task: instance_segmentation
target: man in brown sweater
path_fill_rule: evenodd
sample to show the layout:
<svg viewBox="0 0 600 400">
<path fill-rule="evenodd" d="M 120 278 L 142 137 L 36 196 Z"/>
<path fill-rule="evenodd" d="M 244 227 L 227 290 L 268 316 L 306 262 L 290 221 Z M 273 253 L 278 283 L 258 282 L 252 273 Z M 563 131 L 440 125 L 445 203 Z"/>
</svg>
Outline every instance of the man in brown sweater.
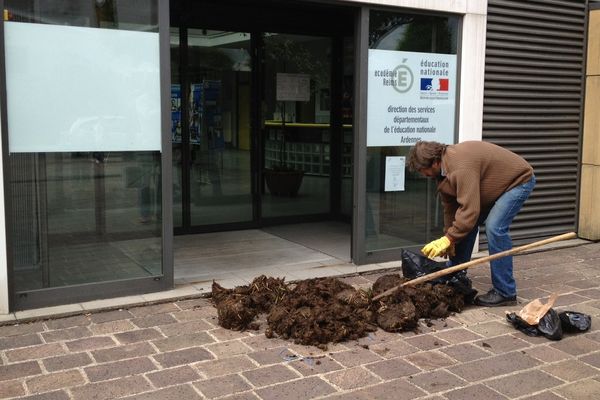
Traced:
<svg viewBox="0 0 600 400">
<path fill-rule="evenodd" d="M 449 265 L 456 265 L 470 261 L 479 226 L 485 222 L 486 232 L 490 254 L 495 254 L 512 248 L 512 243 L 509 233 L 510 224 L 535 186 L 535 178 L 532 167 L 520 156 L 492 143 L 477 141 L 468 141 L 453 145 L 446 145 L 435 142 L 418 141 L 408 155 L 408 165 L 411 170 L 420 172 L 422 175 L 436 179 L 444 210 L 444 219 L 445 235 L 423 247 L 422 252 L 429 257 L 448 255 L 450 259 Z M 490 262 L 493 288 L 486 294 L 479 296 L 475 299 L 476 304 L 487 306 L 516 305 L 516 284 L 513 275 L 513 261 L 511 255 Z"/>
</svg>

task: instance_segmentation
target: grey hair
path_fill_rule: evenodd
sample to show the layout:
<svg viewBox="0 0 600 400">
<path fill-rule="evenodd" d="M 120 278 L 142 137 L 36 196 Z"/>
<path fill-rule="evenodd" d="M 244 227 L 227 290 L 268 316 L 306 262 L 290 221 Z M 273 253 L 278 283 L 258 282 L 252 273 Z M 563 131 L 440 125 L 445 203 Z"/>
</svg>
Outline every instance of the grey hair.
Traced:
<svg viewBox="0 0 600 400">
<path fill-rule="evenodd" d="M 435 161 L 440 161 L 443 153 L 447 146 L 448 145 L 433 141 L 418 141 L 410 150 L 408 157 L 407 164 L 410 171 L 418 171 L 421 169 L 431 167 Z"/>
</svg>

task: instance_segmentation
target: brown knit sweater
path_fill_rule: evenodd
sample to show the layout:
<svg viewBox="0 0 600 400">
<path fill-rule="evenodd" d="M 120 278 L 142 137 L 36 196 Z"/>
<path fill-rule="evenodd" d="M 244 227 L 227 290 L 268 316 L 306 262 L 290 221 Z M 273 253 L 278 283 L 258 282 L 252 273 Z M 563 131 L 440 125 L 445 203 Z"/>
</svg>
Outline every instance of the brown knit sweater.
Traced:
<svg viewBox="0 0 600 400">
<path fill-rule="evenodd" d="M 499 197 L 507 191 L 528 181 L 533 176 L 533 169 L 522 157 L 508 150 L 489 142 L 475 141 L 468 141 L 453 145 L 449 145 L 442 155 L 442 170 L 446 177 L 437 184 L 444 208 L 444 224 L 447 236 L 454 242 L 459 241 L 463 238 L 474 228 L 481 213 L 489 211 Z"/>
</svg>

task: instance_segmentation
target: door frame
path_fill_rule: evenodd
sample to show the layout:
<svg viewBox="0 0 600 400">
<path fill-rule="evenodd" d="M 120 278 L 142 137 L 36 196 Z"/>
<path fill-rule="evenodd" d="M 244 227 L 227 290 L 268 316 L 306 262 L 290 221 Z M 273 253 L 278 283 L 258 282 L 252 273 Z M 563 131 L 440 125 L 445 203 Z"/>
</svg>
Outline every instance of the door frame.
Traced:
<svg viewBox="0 0 600 400">
<path fill-rule="evenodd" d="M 179 71 L 181 86 L 181 120 L 187 122 L 189 115 L 189 106 L 187 102 L 190 83 L 187 70 L 188 60 L 188 29 L 204 29 L 250 33 L 252 65 L 251 82 L 251 159 L 250 163 L 253 217 L 251 221 L 206 225 L 191 225 L 191 209 L 190 176 L 191 154 L 189 150 L 189 126 L 182 122 L 182 226 L 174 228 L 174 234 L 177 235 L 258 228 L 275 224 L 319 221 L 325 219 L 336 219 L 345 220 L 352 219 L 337 214 L 341 200 L 341 171 L 343 131 L 341 116 L 341 102 L 343 39 L 354 27 L 350 23 L 348 29 L 342 31 L 338 25 L 326 25 L 313 22 L 306 24 L 291 24 L 284 17 L 290 10 L 290 5 L 262 7 L 250 6 L 245 3 L 235 4 L 240 7 L 248 7 L 247 12 L 227 13 L 221 11 L 232 5 L 222 5 L 208 1 L 199 4 L 186 1 L 176 2 L 171 18 L 171 27 L 179 29 L 180 44 L 179 59 Z M 331 69 L 331 98 L 336 99 L 331 105 L 330 163 L 337 168 L 330 168 L 330 201 L 328 213 L 311 214 L 295 216 L 263 218 L 261 204 L 263 181 L 263 158 L 264 144 L 261 130 L 262 68 L 262 32 L 271 32 L 329 37 L 332 41 Z M 300 6 L 307 16 L 317 5 L 304 4 Z M 359 10 L 346 7 L 345 10 Z"/>
</svg>

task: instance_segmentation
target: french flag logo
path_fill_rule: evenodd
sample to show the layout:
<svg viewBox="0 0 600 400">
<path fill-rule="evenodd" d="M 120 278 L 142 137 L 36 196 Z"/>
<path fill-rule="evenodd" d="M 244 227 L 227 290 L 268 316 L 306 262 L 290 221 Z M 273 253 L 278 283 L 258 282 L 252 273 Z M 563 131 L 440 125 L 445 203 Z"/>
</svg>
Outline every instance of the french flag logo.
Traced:
<svg viewBox="0 0 600 400">
<path fill-rule="evenodd" d="M 433 90 L 432 81 L 434 79 L 430 78 L 421 78 L 420 83 L 420 90 L 423 91 L 429 91 Z"/>
<path fill-rule="evenodd" d="M 448 92 L 449 88 L 449 78 L 421 78 L 420 83 L 420 87 L 421 91 L 433 91 Z"/>
<path fill-rule="evenodd" d="M 439 79 L 439 86 L 438 91 L 443 91 L 447 92 L 449 89 L 449 79 L 445 78 L 443 79 Z"/>
</svg>

